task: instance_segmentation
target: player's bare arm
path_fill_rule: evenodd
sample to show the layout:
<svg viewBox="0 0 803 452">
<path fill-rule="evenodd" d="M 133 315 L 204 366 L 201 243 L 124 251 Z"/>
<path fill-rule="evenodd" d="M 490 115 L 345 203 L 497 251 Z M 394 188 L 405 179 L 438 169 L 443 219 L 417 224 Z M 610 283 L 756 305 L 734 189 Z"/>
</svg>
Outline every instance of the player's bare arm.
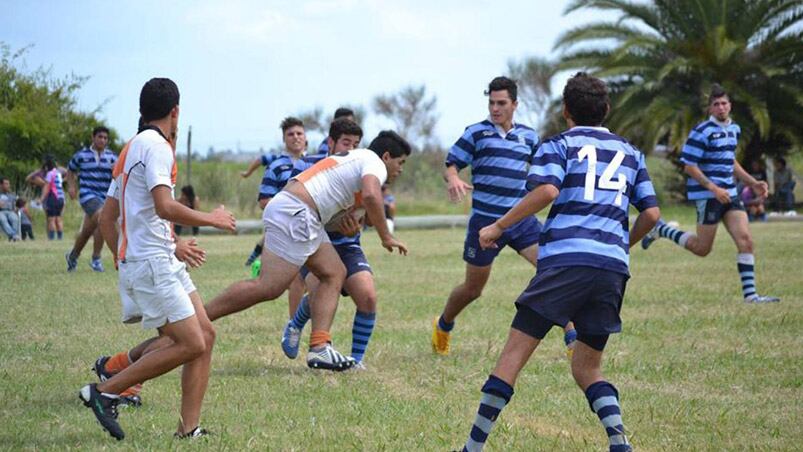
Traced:
<svg viewBox="0 0 803 452">
<path fill-rule="evenodd" d="M 243 178 L 248 178 L 255 170 L 261 166 L 261 158 L 257 158 L 249 164 L 248 168 L 244 171 L 240 172 L 240 176 Z"/>
<path fill-rule="evenodd" d="M 654 228 L 660 218 L 660 211 L 659 207 L 651 207 L 639 213 L 629 233 L 629 245 L 632 247 L 636 245 L 646 234 Z"/>
<path fill-rule="evenodd" d="M 77 188 L 76 175 L 73 171 L 68 170 L 67 175 L 68 189 L 68 193 L 71 199 L 74 200 L 76 199 L 76 192 Z"/>
<path fill-rule="evenodd" d="M 408 250 L 405 244 L 393 237 L 388 228 L 384 211 L 383 198 L 381 190 L 381 185 L 378 178 L 372 175 L 367 175 L 362 178 L 362 194 L 363 204 L 366 210 L 366 214 L 375 228 L 382 242 L 382 246 L 392 253 L 394 248 L 398 248 L 400 253 L 406 255 Z"/>
<path fill-rule="evenodd" d="M 448 165 L 444 171 L 443 176 L 444 179 L 447 184 L 447 192 L 449 200 L 456 203 L 463 200 L 470 190 L 473 190 L 473 186 L 463 181 L 459 176 L 457 167 L 454 165 Z"/>
<path fill-rule="evenodd" d="M 730 201 L 730 196 L 726 190 L 719 187 L 703 174 L 699 167 L 692 165 L 684 165 L 684 172 L 697 181 L 700 185 L 713 193 L 718 201 L 723 204 L 728 204 Z"/>
<path fill-rule="evenodd" d="M 502 234 L 506 229 L 517 223 L 527 217 L 535 214 L 547 206 L 556 199 L 559 193 L 559 189 L 553 185 L 549 184 L 543 184 L 531 191 L 523 198 L 501 218 L 492 224 L 481 229 L 479 233 L 479 238 L 480 244 L 483 249 L 491 248 L 496 246 L 495 242 Z"/>
<path fill-rule="evenodd" d="M 157 215 L 162 218 L 171 222 L 191 226 L 212 226 L 218 229 L 232 231 L 236 231 L 236 222 L 232 213 L 226 210 L 222 205 L 208 213 L 191 209 L 175 200 L 172 195 L 172 190 L 167 185 L 159 185 L 151 190 Z"/>
<path fill-rule="evenodd" d="M 120 214 L 119 201 L 112 197 L 108 196 L 100 213 L 99 226 L 102 236 L 115 262 L 115 268 L 117 265 L 118 228 L 117 225 L 117 220 Z"/>
</svg>

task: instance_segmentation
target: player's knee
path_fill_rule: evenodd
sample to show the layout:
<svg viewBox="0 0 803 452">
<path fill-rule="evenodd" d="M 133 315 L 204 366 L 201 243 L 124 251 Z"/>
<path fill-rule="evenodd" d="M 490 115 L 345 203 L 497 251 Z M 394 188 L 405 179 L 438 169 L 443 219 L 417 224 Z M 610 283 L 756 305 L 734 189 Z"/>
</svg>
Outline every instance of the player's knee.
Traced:
<svg viewBox="0 0 803 452">
<path fill-rule="evenodd" d="M 750 234 L 744 234 L 738 236 L 736 242 L 739 252 L 744 253 L 753 253 L 754 243 Z"/>
<path fill-rule="evenodd" d="M 699 245 L 693 249 L 692 250 L 696 255 L 701 257 L 705 257 L 710 254 L 712 250 L 712 246 L 709 244 L 701 244 L 703 245 Z"/>
<path fill-rule="evenodd" d="M 210 352 L 214 345 L 216 338 L 216 331 L 214 327 L 211 322 L 203 326 L 203 333 L 205 345 L 205 351 Z"/>
<path fill-rule="evenodd" d="M 184 345 L 186 355 L 189 361 L 197 358 L 204 354 L 207 350 L 207 345 L 205 341 L 204 334 L 199 334 L 187 341 Z"/>
<path fill-rule="evenodd" d="M 358 300 L 354 299 L 357 309 L 362 312 L 376 312 L 377 308 L 377 304 L 378 300 L 376 294 L 370 294 L 370 295 L 362 297 Z"/>
</svg>

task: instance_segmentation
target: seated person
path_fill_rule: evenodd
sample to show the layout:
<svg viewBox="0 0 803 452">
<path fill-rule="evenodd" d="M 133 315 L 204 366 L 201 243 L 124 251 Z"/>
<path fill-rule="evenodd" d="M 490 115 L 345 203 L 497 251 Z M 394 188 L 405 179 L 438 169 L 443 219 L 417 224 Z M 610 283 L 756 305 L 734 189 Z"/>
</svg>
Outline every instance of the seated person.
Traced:
<svg viewBox="0 0 803 452">
<path fill-rule="evenodd" d="M 790 168 L 787 167 L 787 161 L 783 158 L 776 158 L 774 161 L 775 172 L 774 170 L 774 190 L 778 211 L 790 211 L 794 209 L 795 200 L 794 197 L 794 190 L 796 183 L 796 177 Z"/>
<path fill-rule="evenodd" d="M 744 186 L 741 191 L 740 194 L 741 199 L 747 211 L 749 221 L 767 221 L 767 218 L 764 203 L 766 198 L 758 196 L 750 186 Z"/>
</svg>

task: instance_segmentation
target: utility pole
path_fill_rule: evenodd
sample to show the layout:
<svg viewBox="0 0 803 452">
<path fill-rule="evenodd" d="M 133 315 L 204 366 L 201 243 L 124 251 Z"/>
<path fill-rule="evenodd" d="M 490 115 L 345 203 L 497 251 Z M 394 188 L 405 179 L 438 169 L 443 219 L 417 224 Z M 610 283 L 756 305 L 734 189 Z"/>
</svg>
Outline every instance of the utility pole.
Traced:
<svg viewBox="0 0 803 452">
<path fill-rule="evenodd" d="M 188 129 L 187 148 L 187 185 L 191 185 L 191 147 L 192 131 L 190 125 Z"/>
</svg>

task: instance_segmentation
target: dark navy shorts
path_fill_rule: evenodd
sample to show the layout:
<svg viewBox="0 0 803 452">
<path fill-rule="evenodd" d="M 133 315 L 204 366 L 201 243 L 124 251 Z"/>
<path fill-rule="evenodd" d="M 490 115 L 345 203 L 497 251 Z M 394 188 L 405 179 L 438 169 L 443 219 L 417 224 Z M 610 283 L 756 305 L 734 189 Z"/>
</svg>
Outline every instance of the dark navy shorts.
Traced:
<svg viewBox="0 0 803 452">
<path fill-rule="evenodd" d="M 539 269 L 524 292 L 517 299 L 516 304 L 519 308 L 526 306 L 554 324 L 563 327 L 571 320 L 579 335 L 605 335 L 621 332 L 621 320 L 619 316 L 627 280 L 630 276 L 617 272 L 591 267 L 574 266 L 572 267 L 551 267 L 543 270 Z M 537 333 L 543 337 L 544 333 Z"/>
<path fill-rule="evenodd" d="M 105 201 L 97 197 L 91 197 L 85 202 L 81 204 L 82 209 L 83 209 L 87 216 L 91 217 L 103 207 L 104 202 Z"/>
<path fill-rule="evenodd" d="M 730 204 L 722 204 L 716 199 L 696 200 L 697 216 L 697 224 L 711 225 L 718 224 L 727 212 L 731 210 L 741 211 L 745 211 L 744 205 L 741 199 L 737 196 L 731 198 Z"/>
<path fill-rule="evenodd" d="M 474 214 L 470 217 L 464 247 L 463 260 L 469 264 L 480 267 L 491 265 L 495 258 L 505 246 L 509 246 L 518 252 L 538 243 L 542 224 L 534 217 L 527 217 L 506 230 L 496 242 L 498 248 L 481 249 L 479 242 L 479 232 L 482 228 L 494 223 L 497 219 L 482 215 Z"/>
<path fill-rule="evenodd" d="M 51 192 L 46 198 L 43 207 L 47 217 L 57 217 L 61 216 L 64 208 L 64 198 L 59 198 Z"/>
<path fill-rule="evenodd" d="M 373 272 L 361 247 L 355 243 L 350 244 L 336 245 L 334 247 L 345 267 L 347 271 L 346 279 L 362 271 Z M 301 266 L 300 273 L 303 279 L 310 273 L 306 266 Z M 344 289 L 340 292 L 344 296 L 350 296 Z"/>
</svg>

